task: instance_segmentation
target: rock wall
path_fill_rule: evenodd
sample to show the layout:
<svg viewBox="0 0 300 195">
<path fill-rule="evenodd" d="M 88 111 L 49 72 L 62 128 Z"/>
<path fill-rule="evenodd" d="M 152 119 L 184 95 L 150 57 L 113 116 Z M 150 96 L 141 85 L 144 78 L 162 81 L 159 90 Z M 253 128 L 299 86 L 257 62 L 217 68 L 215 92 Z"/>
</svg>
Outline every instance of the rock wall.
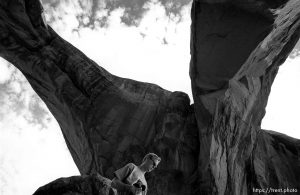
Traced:
<svg viewBox="0 0 300 195">
<path fill-rule="evenodd" d="M 139 82 L 115 76 L 109 73 L 60 37 L 42 20 L 42 8 L 38 0 L 13 0 L 0 2 L 0 55 L 16 66 L 26 77 L 33 88 L 42 99 L 59 123 L 69 150 L 81 174 L 64 187 L 73 189 L 86 184 L 87 175 L 100 174 L 111 179 L 113 171 L 129 162 L 139 164 L 146 152 L 155 152 L 163 158 L 157 170 L 147 175 L 149 186 L 149 195 L 216 194 L 252 194 L 253 188 L 274 187 L 299 187 L 299 140 L 261 130 L 260 125 L 265 109 L 271 86 L 280 65 L 286 58 L 299 38 L 300 22 L 300 2 L 292 0 L 288 1 L 256 1 L 204 0 L 194 1 L 192 13 L 190 74 L 195 105 L 191 105 L 188 96 L 181 92 L 171 92 L 153 84 Z M 55 182 L 47 185 L 46 189 L 51 189 Z"/>
<path fill-rule="evenodd" d="M 270 188 L 271 187 L 275 189 L 296 189 L 298 190 L 296 194 L 299 193 L 300 185 L 300 166 L 299 162 L 300 150 L 300 141 L 296 139 L 287 136 L 273 131 L 266 131 L 260 130 L 257 136 L 257 140 L 251 159 L 249 163 L 249 183 L 253 186 L 258 186 L 262 189 Z"/>
<path fill-rule="evenodd" d="M 261 121 L 264 115 L 270 89 L 279 67 L 285 60 L 299 38 L 300 23 L 299 18 L 300 3 L 296 1 L 219 1 L 208 0 L 203 1 L 194 1 L 192 10 L 191 47 L 191 55 L 190 74 L 192 86 L 196 117 L 199 130 L 200 146 L 199 165 L 199 194 L 252 194 L 254 189 L 263 189 L 267 187 L 279 188 L 290 187 L 299 188 L 299 180 L 293 171 L 285 171 L 293 169 L 299 170 L 299 141 L 278 135 L 282 140 L 289 139 L 280 143 L 289 150 L 294 151 L 288 155 L 282 155 L 282 151 L 271 141 L 274 136 L 260 129 Z M 292 167 L 289 163 L 281 164 L 279 159 L 284 159 L 289 162 L 295 160 L 298 164 Z M 279 157 L 274 161 L 267 160 L 270 153 Z M 262 152 L 266 145 L 274 150 Z M 269 176 L 272 169 L 277 170 L 275 175 Z M 279 177 L 288 175 L 292 176 L 288 180 L 284 177 Z M 257 157 L 260 153 L 263 156 Z"/>
</svg>

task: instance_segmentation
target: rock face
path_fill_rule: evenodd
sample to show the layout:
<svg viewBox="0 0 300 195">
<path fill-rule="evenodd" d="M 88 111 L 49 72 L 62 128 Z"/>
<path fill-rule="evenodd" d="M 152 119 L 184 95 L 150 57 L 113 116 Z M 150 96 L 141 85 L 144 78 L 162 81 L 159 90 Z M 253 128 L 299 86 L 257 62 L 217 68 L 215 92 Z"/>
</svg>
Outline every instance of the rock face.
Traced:
<svg viewBox="0 0 300 195">
<path fill-rule="evenodd" d="M 110 191 L 110 186 L 111 182 L 109 179 L 105 178 L 98 174 L 92 174 L 94 175 L 76 176 L 65 178 L 60 178 L 44 186 L 40 187 L 37 191 L 32 194 L 35 195 L 75 195 L 73 194 L 80 195 L 108 195 L 112 194 L 113 195 Z"/>
<path fill-rule="evenodd" d="M 38 0 L 13 0 L 0 2 L 0 55 L 16 66 L 26 77 L 33 88 L 43 100 L 59 123 L 67 145 L 81 175 L 91 175 L 99 173 L 111 179 L 113 171 L 129 162 L 139 164 L 146 152 L 155 152 L 163 158 L 157 170 L 147 175 L 149 187 L 149 195 L 216 194 L 253 194 L 253 189 L 266 187 L 283 188 L 300 188 L 300 149 L 299 140 L 260 129 L 260 124 L 264 114 L 270 89 L 279 67 L 284 61 L 299 38 L 300 24 L 300 1 L 284 0 L 271 1 L 263 0 L 250 1 L 234 0 L 201 0 L 193 2 L 192 14 L 190 74 L 195 105 L 191 105 L 188 96 L 181 92 L 171 92 L 152 84 L 139 82 L 114 76 L 102 68 L 56 34 L 41 18 L 42 8 Z M 93 185 L 94 180 L 90 180 L 85 176 L 77 176 L 61 188 Z M 55 182 L 44 188 L 54 190 Z"/>
<path fill-rule="evenodd" d="M 299 194 L 300 180 L 300 166 L 299 162 L 300 150 L 300 141 L 282 134 L 277 133 L 272 131 L 259 131 L 257 135 L 257 141 L 252 155 L 251 164 L 248 165 L 250 169 L 248 172 L 249 176 L 251 173 L 251 179 L 249 183 L 253 186 L 258 186 L 264 188 L 271 187 L 275 188 L 290 189 L 298 189 Z"/>
<path fill-rule="evenodd" d="M 299 170 L 299 141 L 279 135 L 271 134 L 260 129 L 260 124 L 265 112 L 265 108 L 272 83 L 277 73 L 279 65 L 283 63 L 289 53 L 294 46 L 299 37 L 300 23 L 299 19 L 300 13 L 300 3 L 296 1 L 201 1 L 194 1 L 192 12 L 192 30 L 190 75 L 191 77 L 196 117 L 199 130 L 200 146 L 199 159 L 199 185 L 201 194 L 251 194 L 255 188 L 263 189 L 268 187 L 279 188 L 293 187 L 299 189 L 299 179 L 295 170 Z M 296 161 L 296 166 L 289 163 L 279 163 L 283 161 L 287 162 Z M 269 160 L 270 154 L 274 160 Z M 281 140 L 277 144 L 275 140 Z M 281 147 L 275 145 L 280 143 Z"/>
<path fill-rule="evenodd" d="M 67 178 L 60 178 L 46 185 L 39 188 L 33 195 L 75 195 L 73 194 L 80 195 L 113 195 L 113 191 L 110 191 L 111 180 L 105 178 L 98 174 L 92 174 L 94 175 L 86 176 L 75 176 Z"/>
</svg>

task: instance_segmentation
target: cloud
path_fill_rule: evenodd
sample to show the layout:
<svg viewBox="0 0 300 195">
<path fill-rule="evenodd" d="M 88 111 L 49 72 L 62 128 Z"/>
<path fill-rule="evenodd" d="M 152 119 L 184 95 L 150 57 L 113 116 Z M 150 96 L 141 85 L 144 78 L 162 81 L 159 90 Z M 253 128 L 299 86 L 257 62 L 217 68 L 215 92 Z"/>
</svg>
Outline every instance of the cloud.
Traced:
<svg viewBox="0 0 300 195">
<path fill-rule="evenodd" d="M 57 178 L 64 176 L 78 175 L 79 173 L 72 160 L 68 151 L 59 127 L 57 123 L 44 104 L 33 90 L 21 72 L 5 61 L 2 61 L 1 68 L 6 64 L 10 71 L 7 72 L 9 76 L 5 80 L 5 82 L 0 84 L 0 176 L 0 194 L 11 195 L 31 194 L 39 187 Z"/>
<path fill-rule="evenodd" d="M 7 113 L 14 112 L 18 116 L 22 117 L 29 122 L 40 127 L 41 128 L 45 128 L 47 120 L 49 120 L 49 112 L 44 104 L 35 92 L 34 92 L 22 73 L 13 66 L 1 58 L 0 65 L 1 69 L 0 72 L 4 75 L 2 78 L 2 84 L 0 81 L 0 103 L 1 107 L 0 112 L 0 121 L 7 119 Z"/>
<path fill-rule="evenodd" d="M 191 3 L 191 0 L 162 0 L 160 1 L 165 8 L 166 12 L 166 16 L 167 15 L 170 17 L 179 16 L 180 20 L 181 19 L 183 15 L 182 14 L 182 9 L 185 9 L 183 8 Z"/>
<path fill-rule="evenodd" d="M 1 63 L 0 70 L 0 84 L 2 84 L 6 82 L 10 79 L 12 74 L 14 70 L 13 71 L 12 65 L 10 65 L 7 61 L 0 57 L 0 65 Z"/>
<path fill-rule="evenodd" d="M 101 28 L 110 25 L 107 19 L 115 10 L 122 9 L 125 11 L 120 16 L 121 22 L 128 26 L 138 26 L 140 22 L 144 16 L 149 10 L 147 4 L 158 3 L 162 5 L 165 10 L 165 15 L 171 19 L 175 18 L 181 20 L 182 16 L 181 12 L 184 7 L 190 4 L 192 0 L 89 0 L 83 1 L 77 0 L 73 1 L 65 0 L 57 1 L 59 0 L 41 0 L 48 16 L 47 19 L 48 23 L 53 24 L 58 21 L 63 19 L 64 16 L 70 14 L 75 14 L 77 21 L 77 27 L 73 30 L 78 30 L 82 28 L 89 28 L 94 29 L 99 27 Z M 70 8 L 71 6 L 72 10 L 66 10 L 63 8 Z"/>
<path fill-rule="evenodd" d="M 181 13 L 182 16 L 180 22 L 172 20 L 166 14 L 166 8 L 159 2 L 146 3 L 145 8 L 149 10 L 145 13 L 138 26 L 129 26 L 123 23 L 121 16 L 124 14 L 125 10 L 121 8 L 113 10 L 107 20 L 110 25 L 106 28 L 93 29 L 89 28 L 83 28 L 77 31 L 79 33 L 72 33 L 72 29 L 75 27 L 73 22 L 65 22 L 70 18 L 65 18 L 60 22 L 67 25 L 57 25 L 53 28 L 58 31 L 61 36 L 85 53 L 92 59 L 110 72 L 115 75 L 140 81 L 158 84 L 164 88 L 173 91 L 183 91 L 191 95 L 189 72 L 190 51 L 189 53 L 190 41 L 190 4 L 182 8 Z"/>
<path fill-rule="evenodd" d="M 47 124 L 47 122 L 51 120 L 51 119 L 49 116 L 49 111 L 47 111 L 41 99 L 36 96 L 34 96 L 31 100 L 29 104 L 28 109 L 31 114 L 31 116 L 29 117 L 24 116 L 28 121 L 30 123 L 36 125 L 36 124 L 40 125 L 41 128 L 46 128 Z"/>
<path fill-rule="evenodd" d="M 54 120 L 48 124 L 46 131 L 40 131 L 39 127 L 31 125 L 21 116 L 17 116 L 12 112 L 8 112 L 6 120 L 2 120 L 0 123 L 1 134 L 0 139 L 0 193 L 7 195 L 31 194 L 39 187 L 51 181 L 60 177 L 75 175 L 78 175 L 79 173 L 67 149 L 58 125 Z"/>
</svg>

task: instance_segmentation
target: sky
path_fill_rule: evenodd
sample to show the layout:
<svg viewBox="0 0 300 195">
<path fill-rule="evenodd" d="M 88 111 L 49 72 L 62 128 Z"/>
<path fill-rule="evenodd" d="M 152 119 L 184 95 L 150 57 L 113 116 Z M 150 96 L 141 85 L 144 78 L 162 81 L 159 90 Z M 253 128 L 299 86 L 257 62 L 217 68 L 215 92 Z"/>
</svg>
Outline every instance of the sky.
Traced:
<svg viewBox="0 0 300 195">
<path fill-rule="evenodd" d="M 46 20 L 58 34 L 78 48 L 88 56 L 111 73 L 115 75 L 145 82 L 154 83 L 170 91 L 182 91 L 187 93 L 192 100 L 189 73 L 190 49 L 190 0 L 88 0 L 83 2 L 76 0 L 72 1 L 66 0 L 42 0 L 45 10 Z M 50 182 L 60 177 L 66 177 L 79 174 L 77 169 L 68 151 L 59 127 L 57 123 L 45 105 L 35 93 L 21 73 L 1 57 L 0 62 L 0 195 L 21 195 L 32 194 L 37 188 Z M 300 81 L 300 59 L 299 54 L 300 42 L 296 48 L 280 69 L 273 85 L 267 108 L 267 113 L 262 123 L 262 128 L 281 132 L 293 137 L 300 139 L 299 125 L 297 119 L 300 106 L 300 92 L 297 85 Z"/>
</svg>

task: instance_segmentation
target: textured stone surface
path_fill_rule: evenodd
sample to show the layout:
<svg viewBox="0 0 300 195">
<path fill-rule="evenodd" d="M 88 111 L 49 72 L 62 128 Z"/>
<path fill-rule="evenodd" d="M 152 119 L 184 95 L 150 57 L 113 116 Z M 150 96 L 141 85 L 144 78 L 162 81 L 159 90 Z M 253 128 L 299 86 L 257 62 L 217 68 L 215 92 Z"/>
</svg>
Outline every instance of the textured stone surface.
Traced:
<svg viewBox="0 0 300 195">
<path fill-rule="evenodd" d="M 192 32 L 191 51 L 192 57 L 190 70 L 197 123 L 199 128 L 200 147 L 199 166 L 199 180 L 200 192 L 204 194 L 251 194 L 253 188 L 273 187 L 278 186 L 299 188 L 299 179 L 292 170 L 299 170 L 299 141 L 279 135 L 277 137 L 282 139 L 282 147 L 292 148 L 293 153 L 286 155 L 271 141 L 275 136 L 260 130 L 260 124 L 264 114 L 272 83 L 277 73 L 278 69 L 294 46 L 299 37 L 300 23 L 300 1 L 250 1 L 216 1 L 194 1 L 192 12 Z M 275 161 L 269 161 L 268 158 L 270 154 L 279 156 Z M 293 167 L 289 163 L 281 164 L 280 161 L 293 161 L 297 163 Z M 264 153 L 264 145 L 274 149 Z M 273 169 L 277 169 L 277 174 L 270 176 Z M 285 176 L 280 179 L 280 175 L 284 176 L 291 175 L 288 181 Z M 268 14 L 272 11 L 273 15 Z"/>
<path fill-rule="evenodd" d="M 76 176 L 65 178 L 60 178 L 46 185 L 39 188 L 33 195 L 108 195 L 112 194 L 110 186 L 112 181 L 106 178 L 105 178 L 98 174 L 92 174 L 94 175 L 86 176 Z"/>
<path fill-rule="evenodd" d="M 146 152 L 154 152 L 162 157 L 162 162 L 156 171 L 147 175 L 149 186 L 149 194 L 164 195 L 195 194 L 252 194 L 252 188 L 275 187 L 299 187 L 299 141 L 286 136 L 261 130 L 260 124 L 264 114 L 270 89 L 279 67 L 286 58 L 299 38 L 300 22 L 300 2 L 292 0 L 288 1 L 268 1 L 212 0 L 194 1 L 192 13 L 190 74 L 195 105 L 191 105 L 188 96 L 181 92 L 170 92 L 156 85 L 120 78 L 109 73 L 60 37 L 41 18 L 41 7 L 38 0 L 13 0 L 0 2 L 0 55 L 16 66 L 25 76 L 58 121 L 71 154 L 82 176 L 98 173 L 111 179 L 113 171 L 129 162 L 139 163 Z M 93 181 L 87 183 L 86 176 L 66 179 L 70 184 L 74 182 L 79 186 L 92 186 Z"/>
<path fill-rule="evenodd" d="M 300 186 L 300 166 L 299 162 L 300 150 L 300 141 L 298 140 L 279 133 L 271 131 L 259 131 L 257 138 L 257 142 L 255 146 L 254 150 L 248 165 L 251 172 L 251 186 L 259 186 L 263 188 L 269 187 L 287 189 L 285 188 L 293 189 L 297 188 L 299 193 Z"/>
</svg>

